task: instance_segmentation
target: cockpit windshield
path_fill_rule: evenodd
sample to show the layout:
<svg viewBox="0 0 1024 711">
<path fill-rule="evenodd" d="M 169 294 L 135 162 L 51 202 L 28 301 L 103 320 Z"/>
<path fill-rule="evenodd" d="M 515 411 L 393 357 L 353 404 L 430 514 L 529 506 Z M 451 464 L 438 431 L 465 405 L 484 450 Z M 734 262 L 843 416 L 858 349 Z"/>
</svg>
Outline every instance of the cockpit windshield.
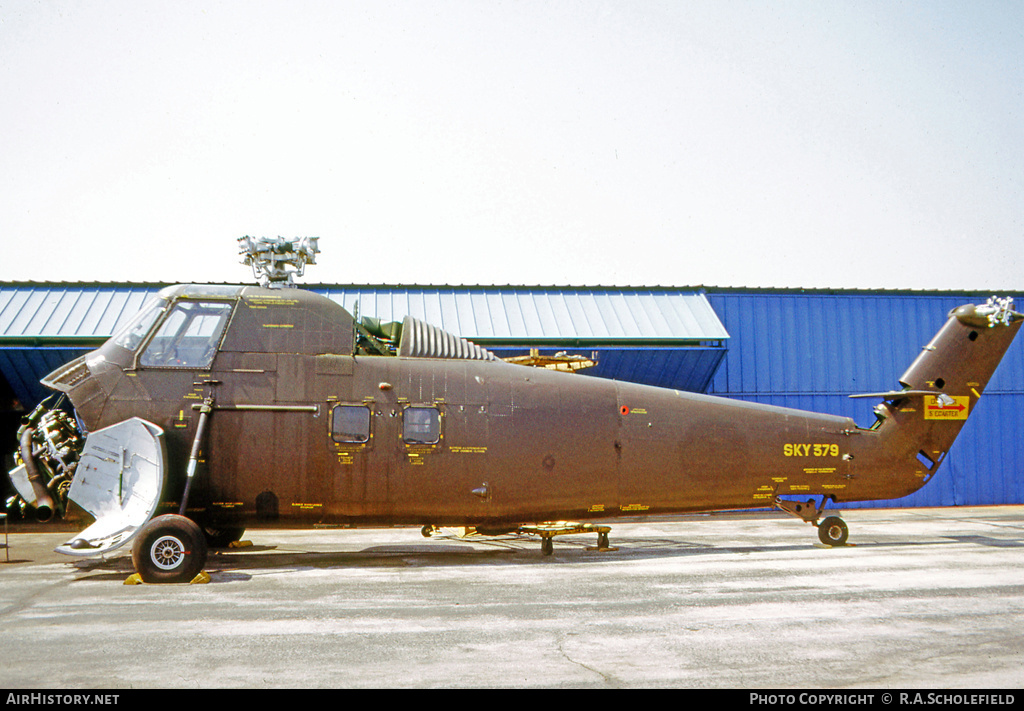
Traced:
<svg viewBox="0 0 1024 711">
<path fill-rule="evenodd" d="M 179 300 L 173 307 L 149 342 L 141 356 L 139 363 L 145 367 L 167 367 L 206 368 L 211 364 L 232 311 L 233 302 Z"/>
</svg>

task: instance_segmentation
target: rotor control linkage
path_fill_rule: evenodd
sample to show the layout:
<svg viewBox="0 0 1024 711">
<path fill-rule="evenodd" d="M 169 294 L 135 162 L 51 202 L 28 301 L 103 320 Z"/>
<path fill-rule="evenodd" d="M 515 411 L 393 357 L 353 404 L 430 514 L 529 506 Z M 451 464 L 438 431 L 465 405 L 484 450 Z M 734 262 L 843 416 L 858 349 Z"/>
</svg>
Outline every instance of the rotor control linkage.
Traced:
<svg viewBox="0 0 1024 711">
<path fill-rule="evenodd" d="M 213 408 L 213 398 L 206 398 L 199 408 L 200 414 L 188 462 L 186 482 L 179 511 L 179 516 L 185 516 L 190 490 L 196 469 L 203 436 L 206 425 Z"/>
</svg>

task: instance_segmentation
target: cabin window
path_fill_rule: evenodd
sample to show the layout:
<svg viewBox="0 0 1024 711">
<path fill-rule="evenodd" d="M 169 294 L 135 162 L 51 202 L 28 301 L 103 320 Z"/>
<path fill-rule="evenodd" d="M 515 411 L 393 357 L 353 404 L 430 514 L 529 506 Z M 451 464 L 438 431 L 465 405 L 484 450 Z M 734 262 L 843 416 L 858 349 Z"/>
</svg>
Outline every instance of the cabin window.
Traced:
<svg viewBox="0 0 1024 711">
<path fill-rule="evenodd" d="M 440 438 L 440 411 L 435 407 L 422 407 L 412 406 L 406 408 L 403 413 L 403 440 L 409 444 L 436 444 Z"/>
<path fill-rule="evenodd" d="M 229 302 L 183 301 L 176 303 L 146 347 L 140 359 L 141 366 L 159 367 L 206 368 L 211 364 L 222 335 L 229 319 L 233 304 Z"/>
<path fill-rule="evenodd" d="M 371 413 L 368 407 L 360 405 L 338 405 L 333 408 L 332 419 L 332 440 L 339 443 L 366 443 L 370 437 L 370 431 Z"/>
</svg>

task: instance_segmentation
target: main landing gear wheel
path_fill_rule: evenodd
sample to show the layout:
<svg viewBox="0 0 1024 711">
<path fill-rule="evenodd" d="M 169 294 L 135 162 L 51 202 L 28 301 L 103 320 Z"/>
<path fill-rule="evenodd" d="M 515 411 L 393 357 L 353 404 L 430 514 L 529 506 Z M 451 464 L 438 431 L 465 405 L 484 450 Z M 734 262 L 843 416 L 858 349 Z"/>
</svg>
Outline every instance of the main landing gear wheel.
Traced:
<svg viewBox="0 0 1024 711">
<path fill-rule="evenodd" d="M 844 521 L 838 517 L 834 516 L 827 517 L 818 524 L 818 533 L 820 541 L 824 544 L 830 546 L 841 546 L 846 543 L 848 536 L 848 528 Z"/>
<path fill-rule="evenodd" d="M 168 514 L 154 518 L 143 527 L 133 543 L 132 560 L 136 570 L 145 583 L 175 583 L 190 582 L 202 570 L 207 558 L 207 542 L 200 527 L 189 519 L 178 515 Z"/>
</svg>

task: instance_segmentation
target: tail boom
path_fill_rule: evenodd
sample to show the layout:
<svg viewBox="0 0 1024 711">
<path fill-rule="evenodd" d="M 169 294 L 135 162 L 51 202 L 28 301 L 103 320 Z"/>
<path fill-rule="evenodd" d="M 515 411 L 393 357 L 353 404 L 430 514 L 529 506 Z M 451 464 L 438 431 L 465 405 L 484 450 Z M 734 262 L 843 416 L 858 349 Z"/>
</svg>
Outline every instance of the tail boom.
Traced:
<svg viewBox="0 0 1024 711">
<path fill-rule="evenodd" d="M 866 434 L 863 477 L 872 481 L 851 500 L 898 498 L 915 492 L 932 478 L 979 401 L 994 372 L 1024 321 L 1024 316 L 1012 310 L 1012 300 L 993 298 L 984 306 L 966 305 L 953 310 L 944 326 L 923 350 L 899 380 L 904 390 L 884 394 L 885 401 L 875 409 L 880 422 Z M 851 494 L 863 487 L 851 486 Z"/>
</svg>

